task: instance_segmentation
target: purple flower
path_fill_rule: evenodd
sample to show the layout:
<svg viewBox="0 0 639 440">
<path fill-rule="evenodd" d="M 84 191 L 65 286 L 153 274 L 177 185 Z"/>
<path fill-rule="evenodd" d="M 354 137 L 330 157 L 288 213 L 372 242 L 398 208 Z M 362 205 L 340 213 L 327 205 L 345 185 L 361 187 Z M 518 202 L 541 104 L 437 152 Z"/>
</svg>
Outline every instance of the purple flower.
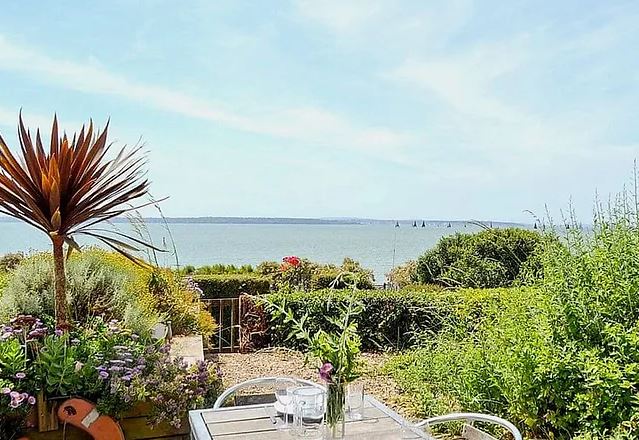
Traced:
<svg viewBox="0 0 639 440">
<path fill-rule="evenodd" d="M 63 335 L 63 331 L 59 329 L 56 329 L 55 332 L 55 336 L 59 337 Z"/>
<path fill-rule="evenodd" d="M 3 394 L 7 394 L 11 393 L 11 389 L 7 387 L 5 387 L 0 390 L 0 392 Z"/>
<path fill-rule="evenodd" d="M 15 377 L 18 379 L 24 379 L 26 376 L 26 374 L 22 372 L 20 372 L 15 375 Z"/>
<path fill-rule="evenodd" d="M 32 405 L 35 405 L 36 401 L 36 398 L 33 396 L 29 396 L 28 399 L 28 403 Z"/>
<path fill-rule="evenodd" d="M 109 377 L 109 373 L 106 371 L 103 370 L 99 372 L 99 374 L 100 378 L 105 379 Z"/>
<path fill-rule="evenodd" d="M 331 375 L 334 369 L 333 365 L 331 363 L 327 362 L 320 367 L 319 372 L 320 379 L 321 379 L 326 382 L 332 382 L 332 380 Z"/>
</svg>

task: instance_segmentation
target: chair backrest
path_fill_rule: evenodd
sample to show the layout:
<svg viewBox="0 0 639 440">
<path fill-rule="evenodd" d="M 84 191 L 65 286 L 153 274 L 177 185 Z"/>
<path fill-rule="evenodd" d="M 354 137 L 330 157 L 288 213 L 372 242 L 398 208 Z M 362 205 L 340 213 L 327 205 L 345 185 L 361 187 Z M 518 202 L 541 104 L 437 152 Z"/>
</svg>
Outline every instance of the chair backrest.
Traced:
<svg viewBox="0 0 639 440">
<path fill-rule="evenodd" d="M 316 387 L 320 389 L 325 390 L 324 386 L 308 380 L 292 377 L 279 377 L 275 376 L 273 377 L 263 377 L 247 380 L 232 386 L 223 392 L 218 398 L 214 404 L 213 409 L 217 409 L 221 408 L 224 402 L 238 391 L 242 389 L 257 386 L 276 383 L 277 380 L 282 379 L 291 380 L 300 385 Z"/>
<path fill-rule="evenodd" d="M 473 426 L 473 422 L 482 422 L 495 424 L 504 428 L 510 432 L 515 440 L 522 440 L 522 436 L 519 430 L 513 424 L 506 420 L 495 416 L 476 413 L 453 413 L 447 415 L 439 416 L 424 420 L 416 425 L 419 427 L 429 427 L 434 425 L 456 421 L 464 421 L 466 424 L 464 428 L 465 438 L 475 440 L 489 440 L 493 437 Z"/>
</svg>

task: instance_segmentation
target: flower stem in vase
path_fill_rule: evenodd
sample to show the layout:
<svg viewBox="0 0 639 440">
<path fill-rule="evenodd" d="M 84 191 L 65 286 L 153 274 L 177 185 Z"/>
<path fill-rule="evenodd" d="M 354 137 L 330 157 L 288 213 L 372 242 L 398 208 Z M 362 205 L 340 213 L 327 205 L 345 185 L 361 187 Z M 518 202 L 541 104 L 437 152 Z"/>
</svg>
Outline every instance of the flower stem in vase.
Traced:
<svg viewBox="0 0 639 440">
<path fill-rule="evenodd" d="M 340 439 L 344 438 L 345 418 L 345 396 L 346 384 L 338 382 L 334 383 L 329 383 L 328 386 L 326 408 L 326 423 L 330 440 L 331 439 Z"/>
</svg>

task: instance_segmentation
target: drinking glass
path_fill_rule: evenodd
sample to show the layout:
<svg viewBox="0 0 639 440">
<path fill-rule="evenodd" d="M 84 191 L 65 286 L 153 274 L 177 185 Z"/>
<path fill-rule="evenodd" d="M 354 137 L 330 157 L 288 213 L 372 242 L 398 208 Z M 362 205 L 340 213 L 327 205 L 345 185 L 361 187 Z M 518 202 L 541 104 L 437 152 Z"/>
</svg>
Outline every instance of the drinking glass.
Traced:
<svg viewBox="0 0 639 440">
<path fill-rule="evenodd" d="M 314 387 L 301 387 L 293 390 L 293 407 L 294 405 L 293 431 L 298 438 L 315 439 L 322 439 L 324 434 L 323 431 L 323 425 L 325 410 L 325 391 Z"/>
<path fill-rule="evenodd" d="M 347 395 L 347 401 L 349 416 L 352 420 L 360 420 L 363 418 L 362 411 L 364 404 L 364 387 L 362 382 L 356 382 L 348 384 Z"/>
<path fill-rule="evenodd" d="M 284 378 L 280 379 L 277 379 L 275 383 L 275 394 L 277 401 L 279 404 L 278 412 L 282 413 L 284 423 L 277 426 L 278 430 L 287 430 L 290 428 L 289 419 L 293 412 L 292 397 L 292 393 L 296 386 L 296 382 L 291 379 Z"/>
</svg>

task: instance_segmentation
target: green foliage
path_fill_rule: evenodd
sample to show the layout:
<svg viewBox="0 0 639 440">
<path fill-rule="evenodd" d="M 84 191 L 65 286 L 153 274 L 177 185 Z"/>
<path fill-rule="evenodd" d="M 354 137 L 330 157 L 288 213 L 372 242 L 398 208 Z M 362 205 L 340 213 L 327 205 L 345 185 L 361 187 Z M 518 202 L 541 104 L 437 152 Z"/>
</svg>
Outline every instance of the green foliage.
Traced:
<svg viewBox="0 0 639 440">
<path fill-rule="evenodd" d="M 18 339 L 13 338 L 1 344 L 0 345 L 0 370 L 5 377 L 15 378 L 16 373 L 24 372 L 27 368 L 27 358 L 24 347 Z"/>
<path fill-rule="evenodd" d="M 392 269 L 386 276 L 390 284 L 395 287 L 400 289 L 418 283 L 417 262 L 413 260 L 407 262 Z"/>
<path fill-rule="evenodd" d="M 372 289 L 374 279 L 372 271 L 362 267 L 360 263 L 349 258 L 345 258 L 341 266 L 327 265 L 316 265 L 312 271 L 310 283 L 310 289 L 315 290 L 328 288 L 343 289 L 353 285 L 358 289 Z"/>
<path fill-rule="evenodd" d="M 184 266 L 179 273 L 182 275 L 227 275 L 248 274 L 252 274 L 256 272 L 256 269 L 249 265 L 236 266 L 232 264 L 227 265 L 223 264 L 214 264 L 212 265 L 208 265 L 196 267 L 191 265 Z"/>
<path fill-rule="evenodd" d="M 210 299 L 215 298 L 228 298 L 237 297 L 242 293 L 253 295 L 263 295 L 268 293 L 270 289 L 270 281 L 268 277 L 242 274 L 236 275 L 197 275 L 192 277 L 193 281 L 197 283 L 203 293 L 201 297 Z"/>
<path fill-rule="evenodd" d="M 190 367 L 185 365 L 181 359 L 170 359 L 169 347 L 136 334 L 115 321 L 105 322 L 97 317 L 66 333 L 54 330 L 34 317 L 21 316 L 12 320 L 10 325 L 0 327 L 0 387 L 27 393 L 20 399 L 31 405 L 36 401 L 31 395 L 42 389 L 47 398 L 81 396 L 96 403 L 101 413 L 118 417 L 139 402 L 147 402 L 151 409 L 153 425 L 165 421 L 178 428 L 188 410 L 210 406 L 221 391 L 221 379 L 216 363 L 202 362 Z M 12 433 L 19 432 L 26 412 L 20 405 L 8 409 L 0 406 L 0 427 Z M 6 392 L 0 394 L 0 403 L 5 404 Z M 16 418 L 16 423 L 7 424 L 11 417 Z"/>
<path fill-rule="evenodd" d="M 490 302 L 475 310 L 471 321 L 451 315 L 442 330 L 433 338 L 425 340 L 422 348 L 396 357 L 386 366 L 404 391 L 417 416 L 423 416 L 454 410 L 482 411 L 500 415 L 512 421 L 534 438 L 565 439 L 635 439 L 639 436 L 639 285 L 639 197 L 622 197 L 613 203 L 608 211 L 597 210 L 593 229 L 585 230 L 572 220 L 564 236 L 558 231 L 552 231 L 536 253 L 541 278 L 528 287 L 504 290 L 500 302 Z"/>
<path fill-rule="evenodd" d="M 435 248 L 428 251 L 419 258 L 417 264 L 417 276 L 420 283 L 457 287 L 473 287 L 484 288 L 509 286 L 517 279 L 523 267 L 527 274 L 535 273 L 534 269 L 527 266 L 539 261 L 533 257 L 541 246 L 542 236 L 536 232 L 517 228 L 506 229 L 487 229 L 475 234 L 465 234 L 459 233 L 441 239 Z"/>
<path fill-rule="evenodd" d="M 3 290 L 0 299 L 0 321 L 7 322 L 10 318 L 19 314 L 24 314 L 38 316 L 53 316 L 54 310 L 53 265 L 52 258 L 47 254 L 35 254 L 26 259 L 12 271 L 11 275 L 7 277 L 6 286 Z"/>
<path fill-rule="evenodd" d="M 176 334 L 200 333 L 206 338 L 214 332 L 216 324 L 200 300 L 200 293 L 169 270 L 157 268 L 151 270 L 135 264 L 122 255 L 94 248 L 73 254 L 67 263 L 67 297 L 69 316 L 73 322 L 83 323 L 98 316 L 108 320 L 112 319 L 121 320 L 136 333 L 147 334 L 152 327 L 162 319 L 171 320 Z M 0 319 L 5 321 L 18 314 L 26 314 L 41 317 L 44 321 L 54 315 L 54 288 L 52 260 L 48 254 L 35 254 L 25 259 L 9 274 L 7 284 L 0 299 Z"/>
<path fill-rule="evenodd" d="M 257 269 L 260 273 L 267 275 L 272 279 L 273 290 L 283 292 L 320 290 L 328 288 L 343 289 L 353 285 L 358 289 L 372 289 L 374 280 L 372 271 L 361 266 L 359 262 L 349 258 L 344 258 L 342 265 L 324 264 L 316 263 L 304 258 L 290 257 L 299 260 L 297 266 L 285 263 L 266 262 L 259 265 Z"/>
<path fill-rule="evenodd" d="M 0 272 L 6 272 L 13 269 L 20 264 L 25 257 L 21 251 L 16 253 L 9 253 L 4 255 L 0 257 Z"/>
<path fill-rule="evenodd" d="M 542 414 L 556 403 L 548 400 L 548 396 L 539 394 L 538 382 L 540 365 L 553 359 L 558 353 L 552 344 L 551 321 L 547 313 L 547 301 L 533 289 L 500 289 L 498 298 L 479 298 L 481 306 L 464 307 L 461 313 L 451 314 L 441 332 L 424 342 L 422 348 L 401 355 L 393 359 L 386 367 L 409 397 L 408 403 L 418 417 L 422 417 L 454 411 L 477 411 L 501 415 L 546 437 L 545 426 L 535 426 L 543 418 Z"/>
<path fill-rule="evenodd" d="M 48 336 L 44 338 L 35 363 L 35 371 L 38 376 L 44 380 L 44 390 L 47 395 L 58 396 L 65 396 L 79 392 L 80 376 L 76 371 L 77 353 L 77 348 L 69 343 L 69 335 L 66 334 L 59 337 L 55 336 Z"/>
<path fill-rule="evenodd" d="M 95 316 L 102 316 L 106 319 L 128 319 L 127 323 L 140 333 L 148 332 L 151 327 L 160 320 L 159 315 L 144 304 L 135 287 L 138 278 L 145 276 L 146 272 L 122 256 L 97 249 L 90 249 L 80 253 L 75 253 L 67 263 L 67 301 L 69 305 L 69 317 L 75 322 L 85 322 Z M 54 315 L 54 292 L 53 263 L 50 254 L 35 254 L 25 259 L 13 270 L 0 299 L 0 319 L 7 321 L 10 317 L 21 314 L 37 316 L 46 319 Z"/>
<path fill-rule="evenodd" d="M 380 290 L 361 291 L 343 290 L 325 290 L 309 292 L 278 293 L 269 295 L 269 301 L 293 312 L 295 316 L 306 315 L 305 325 L 311 334 L 322 330 L 335 331 L 333 320 L 340 316 L 340 311 L 352 298 L 362 304 L 364 311 L 354 318 L 357 323 L 364 350 L 397 350 L 417 346 L 439 331 L 452 320 L 460 325 L 460 331 L 466 331 L 476 325 L 477 317 L 482 315 L 485 307 L 499 306 L 507 289 L 469 289 L 458 291 L 446 291 L 436 288 L 414 286 L 400 291 Z M 297 341 L 287 338 L 291 329 L 281 315 L 273 314 L 270 330 L 271 337 L 274 344 L 299 349 L 304 347 Z"/>
<path fill-rule="evenodd" d="M 322 328 L 316 331 L 311 331 L 308 324 L 309 314 L 303 314 L 299 319 L 294 311 L 273 300 L 273 297 L 265 297 L 266 307 L 274 320 L 279 321 L 290 330 L 286 336 L 285 340 L 295 340 L 301 343 L 304 349 L 323 364 L 330 363 L 332 367 L 330 372 L 326 373 L 326 377 L 330 377 L 333 382 L 348 383 L 353 381 L 359 377 L 357 357 L 360 352 L 361 340 L 358 334 L 358 328 L 356 319 L 364 310 L 361 303 L 356 303 L 353 297 L 343 304 L 338 305 L 338 315 L 325 317 L 331 325 L 329 331 Z"/>
<path fill-rule="evenodd" d="M 8 274 L 5 272 L 0 271 L 0 299 L 1 297 L 1 293 L 6 286 L 8 280 L 9 274 Z"/>
</svg>

